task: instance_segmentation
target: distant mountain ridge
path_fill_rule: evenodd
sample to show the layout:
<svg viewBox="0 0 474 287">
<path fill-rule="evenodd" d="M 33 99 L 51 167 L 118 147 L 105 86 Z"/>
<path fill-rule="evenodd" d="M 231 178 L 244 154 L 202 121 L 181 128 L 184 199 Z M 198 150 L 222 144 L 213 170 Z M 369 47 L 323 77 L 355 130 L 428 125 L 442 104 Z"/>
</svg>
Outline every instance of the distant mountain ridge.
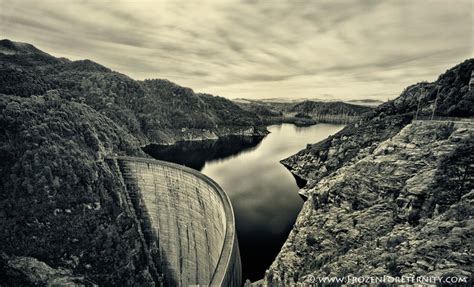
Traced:
<svg viewBox="0 0 474 287">
<path fill-rule="evenodd" d="M 371 107 L 352 104 L 339 101 L 316 101 L 312 100 L 294 101 L 287 102 L 283 101 L 277 101 L 245 100 L 241 100 L 236 102 L 241 108 L 253 112 L 260 116 L 265 123 L 269 124 L 285 122 L 292 123 L 303 126 L 319 123 L 348 123 L 355 120 L 364 113 L 370 111 Z"/>
<path fill-rule="evenodd" d="M 231 100 L 238 103 L 262 102 L 267 103 L 295 103 L 307 101 L 322 102 L 340 102 L 351 103 L 361 105 L 378 105 L 383 103 L 384 101 L 379 100 L 375 99 L 354 99 L 350 100 L 334 99 L 312 98 L 295 98 L 297 99 L 289 98 L 275 98 L 253 99 L 240 98 L 236 98 Z"/>
</svg>

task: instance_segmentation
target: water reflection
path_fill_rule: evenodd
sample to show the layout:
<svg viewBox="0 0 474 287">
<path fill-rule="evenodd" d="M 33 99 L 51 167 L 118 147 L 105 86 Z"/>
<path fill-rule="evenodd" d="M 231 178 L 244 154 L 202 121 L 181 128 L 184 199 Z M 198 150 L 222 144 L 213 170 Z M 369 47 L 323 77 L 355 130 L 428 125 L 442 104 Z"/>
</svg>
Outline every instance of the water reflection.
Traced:
<svg viewBox="0 0 474 287">
<path fill-rule="evenodd" d="M 196 168 L 213 179 L 224 189 L 231 199 L 234 210 L 242 262 L 243 279 L 257 280 L 262 278 L 265 271 L 271 264 L 287 237 L 294 223 L 303 203 L 297 192 L 298 187 L 293 176 L 279 161 L 305 148 L 307 143 L 315 143 L 340 130 L 344 126 L 331 124 L 320 124 L 308 127 L 298 127 L 288 124 L 267 127 L 271 133 L 263 139 L 237 138 L 225 139 L 213 143 L 205 142 L 181 143 L 175 146 L 161 147 L 157 153 L 157 149 L 149 149 L 149 154 L 158 159 L 180 163 Z"/>
<path fill-rule="evenodd" d="M 217 140 L 193 141 L 182 141 L 172 145 L 160 145 L 152 144 L 145 147 L 143 149 L 146 153 L 155 158 L 184 165 L 195 169 L 200 170 L 204 167 L 205 163 L 220 159 L 236 156 L 245 151 L 251 151 L 262 141 L 263 137 L 228 136 Z"/>
</svg>

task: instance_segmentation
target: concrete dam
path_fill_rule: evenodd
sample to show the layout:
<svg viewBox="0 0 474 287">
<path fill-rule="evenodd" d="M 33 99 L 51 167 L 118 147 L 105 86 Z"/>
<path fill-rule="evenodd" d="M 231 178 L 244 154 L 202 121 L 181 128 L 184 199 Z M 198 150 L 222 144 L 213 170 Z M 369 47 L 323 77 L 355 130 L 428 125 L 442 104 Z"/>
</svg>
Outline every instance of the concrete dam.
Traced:
<svg viewBox="0 0 474 287">
<path fill-rule="evenodd" d="M 152 242 L 147 244 L 150 254 L 156 254 L 158 258 L 150 258 L 162 273 L 164 285 L 172 286 L 187 286 L 191 285 L 212 286 L 241 286 L 241 264 L 233 211 L 230 200 L 223 190 L 211 179 L 197 171 L 180 165 L 151 159 L 130 157 L 118 157 L 106 160 L 122 178 L 127 196 L 138 214 L 142 231 Z"/>
</svg>

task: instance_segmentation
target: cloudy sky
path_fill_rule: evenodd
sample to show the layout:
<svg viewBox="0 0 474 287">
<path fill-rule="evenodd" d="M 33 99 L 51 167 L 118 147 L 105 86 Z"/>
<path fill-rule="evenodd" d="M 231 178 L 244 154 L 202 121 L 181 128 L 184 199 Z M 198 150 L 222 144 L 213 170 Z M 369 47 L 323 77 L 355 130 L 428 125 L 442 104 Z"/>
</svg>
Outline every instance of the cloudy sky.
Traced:
<svg viewBox="0 0 474 287">
<path fill-rule="evenodd" d="M 383 100 L 397 96 L 405 86 L 423 80 L 432 81 L 442 72 L 465 59 L 473 57 L 473 0 L 397 0 L 389 1 L 367 0 L 198 0 L 0 0 L 0 37 L 33 44 L 51 54 L 76 59 L 88 58 L 137 79 L 154 78 L 165 78 L 198 91 L 233 98 L 310 98 L 343 99 L 371 98 Z"/>
</svg>

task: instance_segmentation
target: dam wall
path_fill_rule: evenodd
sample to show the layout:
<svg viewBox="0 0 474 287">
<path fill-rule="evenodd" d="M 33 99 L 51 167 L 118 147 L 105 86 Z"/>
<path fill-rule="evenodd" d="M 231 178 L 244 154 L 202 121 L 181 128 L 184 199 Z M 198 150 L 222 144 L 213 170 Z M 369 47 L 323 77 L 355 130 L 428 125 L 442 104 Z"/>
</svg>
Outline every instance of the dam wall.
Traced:
<svg viewBox="0 0 474 287">
<path fill-rule="evenodd" d="M 211 179 L 197 171 L 180 165 L 151 159 L 127 157 L 119 157 L 115 159 L 124 182 L 126 191 L 138 215 L 143 233 L 148 239 L 148 247 L 158 268 L 163 275 L 164 285 L 177 286 L 201 285 L 220 286 L 241 286 L 241 265 L 233 211 L 230 201 L 224 191 Z"/>
</svg>

